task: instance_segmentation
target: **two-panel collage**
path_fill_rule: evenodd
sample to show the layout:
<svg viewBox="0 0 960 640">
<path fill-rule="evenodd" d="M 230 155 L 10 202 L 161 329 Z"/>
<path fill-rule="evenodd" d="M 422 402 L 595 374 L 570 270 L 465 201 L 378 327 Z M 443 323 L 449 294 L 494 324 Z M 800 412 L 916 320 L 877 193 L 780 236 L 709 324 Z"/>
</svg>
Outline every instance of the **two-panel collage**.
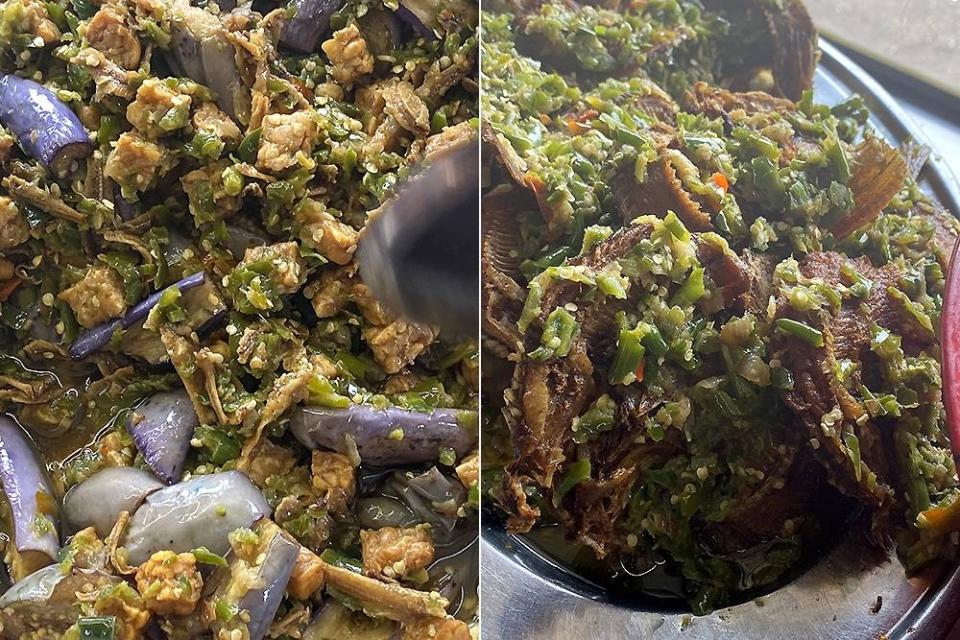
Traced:
<svg viewBox="0 0 960 640">
<path fill-rule="evenodd" d="M 0 640 L 960 640 L 960 259 L 953 260 L 960 220 L 960 4 L 944 0 L 0 0 Z"/>
</svg>

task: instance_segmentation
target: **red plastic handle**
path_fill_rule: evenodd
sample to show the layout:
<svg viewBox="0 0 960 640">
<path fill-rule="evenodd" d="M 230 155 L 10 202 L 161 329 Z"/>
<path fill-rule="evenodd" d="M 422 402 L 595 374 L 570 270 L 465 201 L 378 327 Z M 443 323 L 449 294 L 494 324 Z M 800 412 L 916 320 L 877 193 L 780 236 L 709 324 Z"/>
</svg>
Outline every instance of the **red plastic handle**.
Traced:
<svg viewBox="0 0 960 640">
<path fill-rule="evenodd" d="M 941 316 L 941 353 L 943 388 L 943 400 L 946 411 L 947 425 L 955 460 L 960 464 L 960 261 L 957 256 L 960 251 L 960 239 L 955 246 L 946 278 L 946 288 Z"/>
</svg>

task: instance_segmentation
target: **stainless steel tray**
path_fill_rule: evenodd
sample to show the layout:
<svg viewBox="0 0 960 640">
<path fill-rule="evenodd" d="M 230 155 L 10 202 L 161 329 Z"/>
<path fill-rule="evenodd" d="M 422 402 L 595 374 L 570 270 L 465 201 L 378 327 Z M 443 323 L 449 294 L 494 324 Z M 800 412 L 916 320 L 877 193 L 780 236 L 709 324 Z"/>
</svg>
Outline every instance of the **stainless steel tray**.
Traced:
<svg viewBox="0 0 960 640">
<path fill-rule="evenodd" d="M 677 612 L 646 610 L 612 602 L 605 591 L 566 570 L 521 537 L 505 533 L 495 518 L 485 514 L 483 529 L 482 636 L 485 640 L 834 640 L 945 640 L 960 612 L 960 566 L 939 567 L 908 580 L 898 561 L 871 548 L 857 533 L 846 532 L 827 557 L 786 586 L 765 597 L 699 617 Z M 924 140 L 889 93 L 847 57 L 827 42 L 820 42 L 823 55 L 816 78 L 817 100 L 831 105 L 857 92 L 865 99 L 872 113 L 872 126 L 893 144 L 911 139 L 930 145 L 935 151 L 921 176 L 922 187 L 954 213 L 960 212 L 960 186 L 944 160 L 936 154 L 936 140 Z"/>
</svg>

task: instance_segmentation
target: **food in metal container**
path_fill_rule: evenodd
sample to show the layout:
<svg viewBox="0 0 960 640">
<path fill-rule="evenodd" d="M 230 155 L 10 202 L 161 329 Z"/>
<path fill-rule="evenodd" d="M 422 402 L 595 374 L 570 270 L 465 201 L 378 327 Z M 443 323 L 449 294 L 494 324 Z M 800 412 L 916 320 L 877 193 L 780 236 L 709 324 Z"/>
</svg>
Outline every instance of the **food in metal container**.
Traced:
<svg viewBox="0 0 960 640">
<path fill-rule="evenodd" d="M 495 3 L 483 17 L 482 133 L 493 178 L 483 201 L 483 245 L 485 361 L 484 402 L 503 408 L 484 428 L 485 494 L 503 515 L 507 529 L 547 540 L 558 524 L 578 558 L 574 568 L 619 590 L 667 590 L 700 613 L 777 588 L 848 527 L 864 527 L 878 546 L 895 546 L 908 573 L 953 555 L 960 492 L 941 405 L 939 324 L 947 265 L 959 230 L 955 218 L 917 188 L 915 178 L 925 159 L 921 149 L 893 149 L 869 129 L 865 105 L 857 95 L 831 108 L 814 103 L 811 90 L 817 37 L 801 3 L 791 2 L 651 2 L 573 9 L 567 3 Z"/>
<path fill-rule="evenodd" d="M 177 638 L 351 637 L 369 627 L 408 639 L 437 624 L 462 640 L 477 623 L 477 342 L 399 316 L 372 297 L 359 275 L 354 253 L 368 216 L 425 162 L 453 146 L 478 144 L 476 4 L 425 1 L 409 7 L 376 1 L 190 2 L 183 0 L 0 0 L 0 463 L 2 547 L 14 585 L 0 600 L 0 637 Z"/>
</svg>

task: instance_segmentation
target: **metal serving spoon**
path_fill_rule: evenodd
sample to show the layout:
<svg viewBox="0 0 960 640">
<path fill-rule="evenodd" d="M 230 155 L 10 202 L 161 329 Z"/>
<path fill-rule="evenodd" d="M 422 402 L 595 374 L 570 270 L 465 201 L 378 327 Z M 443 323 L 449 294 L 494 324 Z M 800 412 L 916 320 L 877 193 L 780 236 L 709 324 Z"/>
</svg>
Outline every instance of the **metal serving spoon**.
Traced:
<svg viewBox="0 0 960 640">
<path fill-rule="evenodd" d="M 397 191 L 393 197 L 372 213 L 360 236 L 357 253 L 360 275 L 375 297 L 392 310 L 412 320 L 440 326 L 445 332 L 461 337 L 476 336 L 478 325 L 479 266 L 479 162 L 476 144 L 457 147 L 438 155 L 416 171 Z"/>
</svg>

